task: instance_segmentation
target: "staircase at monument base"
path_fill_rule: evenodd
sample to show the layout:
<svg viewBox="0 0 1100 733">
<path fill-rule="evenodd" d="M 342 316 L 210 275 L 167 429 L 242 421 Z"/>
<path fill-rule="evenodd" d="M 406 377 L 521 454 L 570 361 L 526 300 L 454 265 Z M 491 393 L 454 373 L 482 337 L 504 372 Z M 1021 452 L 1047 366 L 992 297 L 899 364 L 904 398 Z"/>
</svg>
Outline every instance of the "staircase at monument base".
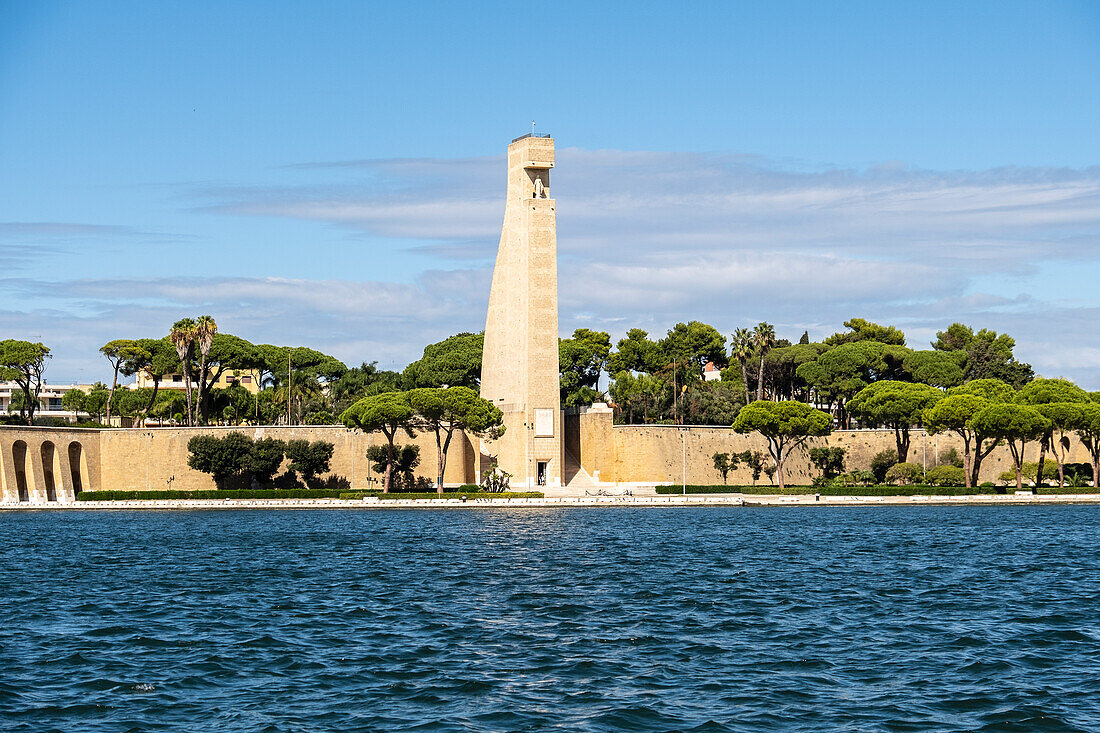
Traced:
<svg viewBox="0 0 1100 733">
<path fill-rule="evenodd" d="M 563 480 L 564 486 L 574 491 L 586 489 L 597 489 L 598 485 L 569 450 L 564 450 Z"/>
</svg>

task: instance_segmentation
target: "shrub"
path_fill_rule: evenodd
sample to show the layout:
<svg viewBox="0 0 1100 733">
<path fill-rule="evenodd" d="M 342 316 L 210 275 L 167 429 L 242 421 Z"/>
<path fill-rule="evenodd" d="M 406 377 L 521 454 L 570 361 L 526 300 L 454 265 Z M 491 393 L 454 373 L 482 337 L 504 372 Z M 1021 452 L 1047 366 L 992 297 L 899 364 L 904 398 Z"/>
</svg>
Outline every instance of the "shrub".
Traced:
<svg viewBox="0 0 1100 733">
<path fill-rule="evenodd" d="M 379 494 L 379 498 L 383 500 L 417 499 L 460 498 L 464 496 L 468 498 L 541 498 L 545 496 L 544 492 L 536 491 L 470 492 L 446 492 L 441 495 L 436 492 L 415 492 Z"/>
<path fill-rule="evenodd" d="M 687 485 L 687 494 L 711 494 L 724 493 L 797 495 L 848 496 L 901 496 L 924 495 L 953 496 L 974 493 L 962 487 L 937 487 L 919 484 L 907 486 L 845 486 L 831 485 L 818 487 L 806 486 L 785 486 L 782 490 L 777 487 L 755 486 Z M 679 495 L 682 489 L 680 485 L 672 486 L 656 486 L 656 493 L 660 495 Z"/>
<path fill-rule="evenodd" d="M 188 441 L 188 465 L 195 470 L 210 474 L 219 488 L 225 488 L 228 480 L 246 470 L 246 463 L 250 458 L 252 446 L 252 439 L 242 433 L 234 431 L 229 433 L 220 439 L 211 435 L 195 435 Z"/>
<path fill-rule="evenodd" d="M 872 459 L 870 469 L 874 476 L 876 482 L 880 483 L 886 480 L 887 471 L 893 466 L 898 463 L 898 456 L 896 450 L 892 449 L 888 449 L 877 453 Z"/>
<path fill-rule="evenodd" d="M 816 447 L 809 450 L 809 461 L 822 472 L 822 477 L 826 479 L 833 477 L 843 472 L 844 466 L 845 449 L 837 447 Z"/>
<path fill-rule="evenodd" d="M 939 465 L 928 470 L 925 476 L 925 482 L 931 485 L 938 486 L 962 486 L 965 482 L 965 473 L 962 468 L 952 465 Z"/>
<path fill-rule="evenodd" d="M 416 478 L 414 472 L 420 463 L 420 447 L 414 444 L 404 446 L 394 444 L 394 462 L 390 490 L 400 492 L 413 491 L 417 489 Z M 386 445 L 377 445 L 369 448 L 366 454 L 368 459 L 373 465 L 373 470 L 379 474 L 384 474 L 389 462 L 388 449 Z"/>
<path fill-rule="evenodd" d="M 903 485 L 910 485 L 919 483 L 922 479 L 923 473 L 921 466 L 913 463 L 905 462 L 907 463 L 897 463 L 893 465 L 887 470 L 885 478 L 888 483 Z"/>
<path fill-rule="evenodd" d="M 145 491 L 141 490 L 125 491 L 84 491 L 77 495 L 77 501 L 134 500 L 212 499 L 262 499 L 299 498 L 339 498 L 341 490 L 317 489 L 243 489 L 241 490 L 165 490 Z"/>
<path fill-rule="evenodd" d="M 326 441 L 315 441 L 311 443 L 305 440 L 300 439 L 289 441 L 286 445 L 286 456 L 291 461 L 287 471 L 300 474 L 307 485 L 311 483 L 317 475 L 327 472 L 334 450 L 334 445 Z"/>
<path fill-rule="evenodd" d="M 960 468 L 963 468 L 964 464 L 964 460 L 955 447 L 951 447 L 940 455 L 939 459 L 938 466 L 952 466 Z"/>
<path fill-rule="evenodd" d="M 245 468 L 259 483 L 270 483 L 282 464 L 287 445 L 283 441 L 272 438 L 264 438 L 253 442 L 248 459 L 245 464 Z"/>
<path fill-rule="evenodd" d="M 1037 477 L 1038 465 L 1038 461 L 1033 462 L 1025 462 L 1021 469 L 1021 476 L 1024 481 L 1034 483 Z M 1043 474 L 1044 482 L 1051 481 L 1057 481 L 1058 477 L 1057 462 L 1049 458 L 1044 461 L 1044 469 Z M 1007 483 L 1015 483 L 1016 479 L 1015 468 L 999 473 L 998 480 Z"/>
<path fill-rule="evenodd" d="M 870 486 L 876 482 L 874 473 L 870 471 L 853 470 L 850 474 L 854 482 L 862 486 Z"/>
</svg>

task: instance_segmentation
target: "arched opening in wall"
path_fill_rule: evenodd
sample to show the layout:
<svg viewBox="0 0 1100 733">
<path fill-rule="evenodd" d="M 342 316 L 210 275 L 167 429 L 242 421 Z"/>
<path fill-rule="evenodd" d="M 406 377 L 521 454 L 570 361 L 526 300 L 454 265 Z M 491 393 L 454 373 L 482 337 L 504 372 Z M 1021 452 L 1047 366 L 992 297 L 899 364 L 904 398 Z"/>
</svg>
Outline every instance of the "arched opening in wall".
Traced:
<svg viewBox="0 0 1100 733">
<path fill-rule="evenodd" d="M 19 502 L 26 502 L 30 500 L 30 494 L 26 467 L 27 449 L 27 445 L 23 440 L 18 440 L 13 443 L 12 450 L 13 466 L 16 479 L 16 493 Z"/>
<path fill-rule="evenodd" d="M 8 478 L 6 470 L 7 468 L 6 464 L 8 461 L 5 457 L 5 451 L 0 450 L 0 499 L 6 501 L 18 498 L 9 494 L 9 487 Z"/>
<path fill-rule="evenodd" d="M 47 501 L 57 501 L 57 494 L 55 480 L 60 474 L 59 457 L 53 443 L 49 441 L 44 441 L 41 447 L 41 455 L 43 470 L 43 476 Z"/>
<path fill-rule="evenodd" d="M 79 442 L 73 441 L 68 445 L 68 453 L 74 497 L 78 495 L 85 490 L 85 486 L 84 477 L 87 476 L 87 467 L 85 453 L 82 446 Z"/>
</svg>

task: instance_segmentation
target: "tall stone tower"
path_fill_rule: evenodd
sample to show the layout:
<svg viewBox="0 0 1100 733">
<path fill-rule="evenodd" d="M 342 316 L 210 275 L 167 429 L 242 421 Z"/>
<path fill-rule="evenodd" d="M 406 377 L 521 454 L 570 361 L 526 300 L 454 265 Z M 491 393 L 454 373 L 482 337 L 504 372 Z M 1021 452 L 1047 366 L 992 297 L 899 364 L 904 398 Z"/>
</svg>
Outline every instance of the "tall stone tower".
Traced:
<svg viewBox="0 0 1100 733">
<path fill-rule="evenodd" d="M 505 213 L 491 287 L 485 334 L 480 394 L 503 411 L 506 433 L 500 440 L 485 445 L 483 451 L 496 457 L 500 467 L 513 475 L 512 486 L 561 485 L 564 459 L 559 383 L 557 278 L 556 255 L 556 201 L 550 197 L 550 170 L 554 165 L 554 139 L 526 134 L 510 143 L 507 156 L 508 174 Z"/>
</svg>

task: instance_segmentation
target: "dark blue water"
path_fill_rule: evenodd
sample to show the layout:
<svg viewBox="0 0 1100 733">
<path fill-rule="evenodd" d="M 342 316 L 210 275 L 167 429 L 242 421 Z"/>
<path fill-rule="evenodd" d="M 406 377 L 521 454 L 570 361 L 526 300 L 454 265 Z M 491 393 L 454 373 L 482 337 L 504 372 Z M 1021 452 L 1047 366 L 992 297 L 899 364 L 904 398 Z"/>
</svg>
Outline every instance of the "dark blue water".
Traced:
<svg viewBox="0 0 1100 733">
<path fill-rule="evenodd" d="M 45 512 L 0 514 L 0 729 L 12 731 L 328 731 L 375 730 L 489 731 L 962 730 L 1100 730 L 1100 508 L 1086 507 L 864 508 L 367 511 Z"/>
</svg>

